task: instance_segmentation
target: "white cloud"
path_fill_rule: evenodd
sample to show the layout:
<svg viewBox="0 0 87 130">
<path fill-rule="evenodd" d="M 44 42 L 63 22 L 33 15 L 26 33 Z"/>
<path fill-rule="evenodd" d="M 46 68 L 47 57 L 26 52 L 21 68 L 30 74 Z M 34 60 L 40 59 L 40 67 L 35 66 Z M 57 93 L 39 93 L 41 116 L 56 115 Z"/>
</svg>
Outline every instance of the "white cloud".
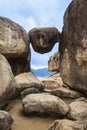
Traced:
<svg viewBox="0 0 87 130">
<path fill-rule="evenodd" d="M 0 0 L 0 16 L 8 17 L 9 18 L 16 22 L 22 26 L 28 31 L 32 28 L 36 26 L 53 26 L 57 27 L 60 31 L 62 30 L 63 22 L 63 17 L 65 10 L 68 5 L 72 0 L 63 0 L 65 1 L 59 0 L 27 0 L 14 0 L 16 1 L 10 0 Z M 32 59 L 31 64 L 33 64 L 40 67 L 40 66 L 44 66 L 47 65 L 49 57 L 53 54 L 58 50 L 58 48 L 56 45 L 50 53 L 43 54 L 45 55 L 41 55 L 37 53 L 35 53 L 32 49 Z"/>
<path fill-rule="evenodd" d="M 26 21 L 28 25 L 29 23 L 29 29 L 30 29 L 37 26 L 36 23 L 35 19 L 34 18 L 30 16 Z"/>
<path fill-rule="evenodd" d="M 45 66 L 37 65 L 32 65 L 31 63 L 31 68 L 35 70 L 46 68 L 49 66 Z"/>
</svg>

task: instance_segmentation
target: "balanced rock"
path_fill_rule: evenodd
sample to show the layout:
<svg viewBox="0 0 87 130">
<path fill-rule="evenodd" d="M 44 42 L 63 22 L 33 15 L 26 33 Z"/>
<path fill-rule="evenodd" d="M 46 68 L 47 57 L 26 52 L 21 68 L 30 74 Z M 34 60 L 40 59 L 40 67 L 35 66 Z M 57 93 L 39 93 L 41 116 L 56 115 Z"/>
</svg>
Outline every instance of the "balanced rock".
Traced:
<svg viewBox="0 0 87 130">
<path fill-rule="evenodd" d="M 57 28 L 53 27 L 47 27 L 43 28 L 34 28 L 30 30 L 28 34 L 30 39 L 30 41 L 34 50 L 39 53 L 44 54 L 42 53 L 46 53 L 52 50 L 53 46 L 58 42 L 60 38 L 60 34 Z"/>
<path fill-rule="evenodd" d="M 73 0 L 67 9 L 64 16 L 64 24 L 63 31 L 62 31 L 59 49 L 60 53 L 60 64 L 61 68 L 60 71 L 62 78 L 64 82 L 65 83 L 72 88 L 76 89 L 77 90 L 85 93 L 86 95 L 87 93 L 87 12 L 87 1 L 85 0 Z"/>
<path fill-rule="evenodd" d="M 86 119 L 87 121 L 87 102 L 81 101 L 74 101 L 76 102 L 72 102 L 70 105 L 70 109 L 68 115 L 69 118 L 72 119 L 77 120 L 81 120 Z"/>
<path fill-rule="evenodd" d="M 7 112 L 5 111 L 0 110 L 0 130 L 10 130 L 11 127 L 14 121 L 13 117 Z"/>
<path fill-rule="evenodd" d="M 37 78 L 33 72 L 28 72 L 26 73 L 22 73 L 16 76 L 15 79 L 17 83 L 16 92 L 17 96 L 18 95 L 23 91 L 26 89 L 29 91 L 28 92 L 30 92 L 29 89 L 26 88 L 35 88 L 36 88 L 40 90 L 44 89 L 43 88 L 43 85 L 41 81 Z M 27 93 L 26 91 L 23 93 Z M 34 89 L 32 89 L 32 90 L 33 90 Z M 25 95 L 26 94 L 24 94 L 24 95 Z"/>
<path fill-rule="evenodd" d="M 25 97 L 22 101 L 23 108 L 25 113 L 33 113 L 43 115 L 47 115 L 61 117 L 66 115 L 69 109 L 68 105 L 59 98 L 55 96 L 51 95 L 47 93 L 39 93 L 37 94 L 31 94 Z"/>
<path fill-rule="evenodd" d="M 65 119 L 61 120 L 58 120 L 54 121 L 52 125 L 47 129 L 50 130 L 86 130 L 87 128 L 87 120 L 83 121 L 85 120 L 78 121 L 74 121 Z"/>
<path fill-rule="evenodd" d="M 15 79 L 11 70 L 11 68 L 8 62 L 5 57 L 1 54 L 0 55 L 0 109 L 4 107 L 10 100 L 11 99 L 13 98 L 15 93 L 16 87 L 16 83 Z"/>
<path fill-rule="evenodd" d="M 29 40 L 27 32 L 19 25 L 16 23 L 7 18 L 1 17 L 0 18 L 0 53 L 4 55 L 8 60 L 11 65 L 12 69 L 12 70 L 16 70 L 14 72 L 14 74 L 17 74 L 23 72 L 28 62 L 27 62 L 30 51 L 29 50 Z M 19 71 L 18 73 L 16 69 L 20 68 Z"/>
<path fill-rule="evenodd" d="M 55 71 L 59 71 L 60 68 L 59 63 L 59 52 L 55 52 L 57 53 L 53 53 L 55 54 L 49 58 L 48 65 L 48 71 L 53 71 L 51 72 Z"/>
</svg>

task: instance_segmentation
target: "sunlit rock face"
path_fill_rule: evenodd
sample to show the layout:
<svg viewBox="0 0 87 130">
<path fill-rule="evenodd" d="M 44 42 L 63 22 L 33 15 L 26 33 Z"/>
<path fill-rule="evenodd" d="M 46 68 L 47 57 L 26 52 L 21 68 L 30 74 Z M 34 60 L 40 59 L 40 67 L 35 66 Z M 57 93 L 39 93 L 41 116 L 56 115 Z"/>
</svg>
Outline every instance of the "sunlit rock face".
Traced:
<svg viewBox="0 0 87 130">
<path fill-rule="evenodd" d="M 47 129 L 50 130 L 83 130 L 87 129 L 87 121 L 81 120 L 77 121 L 67 120 L 69 119 L 65 119 L 61 120 L 55 120 L 52 125 L 49 125 L 51 126 Z"/>
<path fill-rule="evenodd" d="M 29 44 L 29 38 L 27 33 L 21 26 L 9 19 L 4 17 L 0 17 L 0 53 L 4 55 L 8 60 L 12 68 L 13 72 L 15 75 L 20 73 L 24 71 L 26 66 L 28 62 L 28 58 L 30 53 Z"/>
<path fill-rule="evenodd" d="M 55 54 L 53 55 L 49 58 L 48 65 L 48 70 L 53 72 L 54 71 L 59 71 L 60 68 L 59 63 L 59 52 L 55 52 L 57 53 L 53 53 Z"/>
<path fill-rule="evenodd" d="M 68 7 L 65 13 L 64 18 L 64 23 L 63 30 L 61 36 L 61 40 L 59 48 L 60 54 L 60 64 L 61 68 L 60 72 L 63 80 L 64 82 L 65 83 L 72 88 L 76 89 L 77 90 L 85 93 L 86 95 L 87 93 L 87 1 L 85 0 L 73 0 L 69 6 Z"/>
<path fill-rule="evenodd" d="M 16 89 L 16 82 L 13 75 L 11 68 L 8 62 L 5 57 L 1 54 L 0 55 L 0 109 L 4 108 L 10 101 L 10 100 L 14 98 Z"/>
<path fill-rule="evenodd" d="M 30 30 L 28 34 L 30 39 L 30 41 L 34 50 L 35 51 L 42 54 L 45 53 L 50 52 L 55 44 L 59 41 L 60 37 L 60 33 L 57 28 L 53 27 L 44 27 L 42 28 L 34 28 Z"/>
</svg>

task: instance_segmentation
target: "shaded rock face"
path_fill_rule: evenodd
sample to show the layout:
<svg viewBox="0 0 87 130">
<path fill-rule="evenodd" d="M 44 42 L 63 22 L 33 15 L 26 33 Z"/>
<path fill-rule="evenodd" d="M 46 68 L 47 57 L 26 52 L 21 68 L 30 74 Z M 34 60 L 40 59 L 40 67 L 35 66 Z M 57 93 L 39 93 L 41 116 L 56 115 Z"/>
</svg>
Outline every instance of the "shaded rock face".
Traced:
<svg viewBox="0 0 87 130">
<path fill-rule="evenodd" d="M 53 116 L 61 117 L 66 115 L 69 109 L 68 105 L 59 98 L 55 96 L 51 95 L 47 93 L 41 93 L 37 94 L 31 94 L 25 97 L 22 101 L 23 106 L 25 114 L 26 113 L 33 113 L 42 115 L 44 114 L 48 115 Z"/>
<path fill-rule="evenodd" d="M 54 123 L 47 129 L 50 130 L 86 130 L 87 128 L 87 121 L 81 121 L 83 120 L 79 121 L 73 121 L 65 119 L 63 120 L 58 120 L 54 121 Z"/>
<path fill-rule="evenodd" d="M 59 52 L 55 52 L 57 53 L 54 53 L 54 55 L 50 57 L 49 61 L 48 62 L 48 70 L 53 72 L 54 71 L 59 71 L 60 68 L 59 63 Z"/>
<path fill-rule="evenodd" d="M 7 112 L 5 111 L 0 110 L 0 130 L 10 130 L 11 127 L 14 121 L 13 117 Z"/>
<path fill-rule="evenodd" d="M 9 64 L 11 65 L 12 71 L 14 75 L 16 76 L 16 75 L 19 75 L 20 73 L 23 73 L 23 72 L 29 72 L 31 70 L 31 67 L 30 67 L 30 59 L 31 59 L 31 54 L 30 53 L 28 57 L 16 58 L 16 59 L 8 59 Z M 31 52 L 30 52 L 31 53 Z"/>
<path fill-rule="evenodd" d="M 19 25 L 9 19 L 2 17 L 0 17 L 0 53 L 4 55 L 8 60 L 11 65 L 13 71 L 15 68 L 16 67 L 17 68 L 14 73 L 15 75 L 19 73 L 24 72 L 24 70 L 26 66 L 28 63 L 28 57 L 30 52 L 29 47 L 29 39 L 26 31 Z M 17 69 L 21 68 L 20 71 Z"/>
<path fill-rule="evenodd" d="M 59 48 L 60 53 L 60 57 L 61 75 L 64 82 L 65 83 L 72 88 L 73 88 L 79 91 L 83 92 L 87 94 L 87 1 L 85 0 L 73 0 L 67 9 L 64 16 L 64 25 L 61 37 L 61 40 Z"/>
<path fill-rule="evenodd" d="M 10 100 L 11 99 L 14 97 L 15 92 L 16 88 L 16 84 L 13 74 L 11 70 L 11 68 L 4 56 L 0 54 L 0 109 L 2 109 Z"/>
<path fill-rule="evenodd" d="M 34 50 L 39 53 L 43 54 L 44 53 L 50 52 L 55 44 L 56 43 L 58 42 L 60 38 L 59 39 L 60 35 L 60 34 L 57 28 L 53 27 L 49 27 L 45 28 L 34 28 L 30 30 L 28 34 L 30 39 L 30 41 Z"/>
</svg>

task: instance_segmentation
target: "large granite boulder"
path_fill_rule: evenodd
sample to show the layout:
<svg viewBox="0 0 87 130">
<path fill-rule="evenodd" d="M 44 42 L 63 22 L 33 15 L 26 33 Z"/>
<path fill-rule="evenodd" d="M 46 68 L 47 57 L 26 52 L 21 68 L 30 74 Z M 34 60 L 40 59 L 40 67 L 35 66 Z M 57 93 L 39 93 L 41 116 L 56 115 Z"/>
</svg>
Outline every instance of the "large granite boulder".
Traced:
<svg viewBox="0 0 87 130">
<path fill-rule="evenodd" d="M 10 99 L 12 99 L 14 97 L 16 88 L 16 83 L 15 79 L 11 70 L 11 68 L 8 62 L 5 57 L 1 54 L 0 55 L 0 109 L 4 107 L 8 102 L 9 104 Z"/>
<path fill-rule="evenodd" d="M 70 109 L 68 115 L 69 118 L 72 119 L 77 120 L 81 120 L 86 119 L 87 121 L 87 100 L 86 102 L 82 101 L 75 101 L 70 104 Z"/>
<path fill-rule="evenodd" d="M 21 94 L 25 95 L 25 93 L 27 93 L 27 94 L 31 92 L 29 91 L 33 92 L 35 90 L 36 91 L 37 88 L 39 92 L 39 90 L 42 91 L 43 89 L 43 84 L 36 76 L 33 72 L 28 72 L 26 73 L 22 73 L 16 76 L 15 75 L 16 84 L 17 82 L 16 90 L 16 94 L 19 95 L 21 95 L 19 94 L 23 91 L 25 91 Z M 34 89 L 35 87 L 36 89 Z M 28 89 L 29 88 L 31 89 Z M 26 88 L 26 91 L 25 90 Z"/>
<path fill-rule="evenodd" d="M 77 121 L 73 121 L 65 119 L 63 120 L 58 120 L 54 121 L 52 125 L 49 125 L 51 126 L 47 129 L 50 130 L 86 130 L 87 128 L 87 120 L 83 121 L 85 120 Z"/>
<path fill-rule="evenodd" d="M 43 28 L 34 28 L 30 30 L 28 34 L 30 39 L 30 41 L 34 50 L 35 51 L 42 54 L 45 53 L 50 52 L 55 44 L 59 41 L 60 37 L 60 34 L 57 28 L 53 27 L 45 27 Z"/>
<path fill-rule="evenodd" d="M 66 115 L 69 109 L 69 106 L 63 101 L 59 98 L 55 96 L 51 95 L 47 93 L 39 93 L 37 94 L 31 94 L 25 97 L 22 101 L 23 108 L 25 113 L 33 113 L 43 115 L 48 115 L 53 116 L 62 117 Z"/>
<path fill-rule="evenodd" d="M 64 16 L 64 25 L 63 30 L 61 36 L 61 40 L 59 48 L 60 54 L 60 63 L 61 69 L 60 71 L 62 78 L 64 82 L 65 83 L 72 88 L 76 89 L 77 90 L 85 93 L 86 95 L 87 93 L 87 1 L 85 0 L 73 0 L 67 9 Z"/>
<path fill-rule="evenodd" d="M 0 18 L 0 53 L 4 55 L 8 60 L 11 65 L 12 69 L 15 75 L 16 74 L 23 72 L 28 62 L 27 63 L 29 54 L 30 53 L 29 48 L 29 40 L 27 32 L 19 25 L 16 23 L 7 18 L 1 17 Z M 21 69 L 18 69 L 19 68 Z"/>
<path fill-rule="evenodd" d="M 0 110 L 0 130 L 10 130 L 11 127 L 14 121 L 13 117 L 7 112 L 5 111 Z"/>
<path fill-rule="evenodd" d="M 57 53 L 53 53 L 55 54 L 51 56 L 48 61 L 48 71 L 53 71 L 51 72 L 55 71 L 59 71 L 60 68 L 59 63 L 59 52 L 55 52 Z"/>
</svg>

